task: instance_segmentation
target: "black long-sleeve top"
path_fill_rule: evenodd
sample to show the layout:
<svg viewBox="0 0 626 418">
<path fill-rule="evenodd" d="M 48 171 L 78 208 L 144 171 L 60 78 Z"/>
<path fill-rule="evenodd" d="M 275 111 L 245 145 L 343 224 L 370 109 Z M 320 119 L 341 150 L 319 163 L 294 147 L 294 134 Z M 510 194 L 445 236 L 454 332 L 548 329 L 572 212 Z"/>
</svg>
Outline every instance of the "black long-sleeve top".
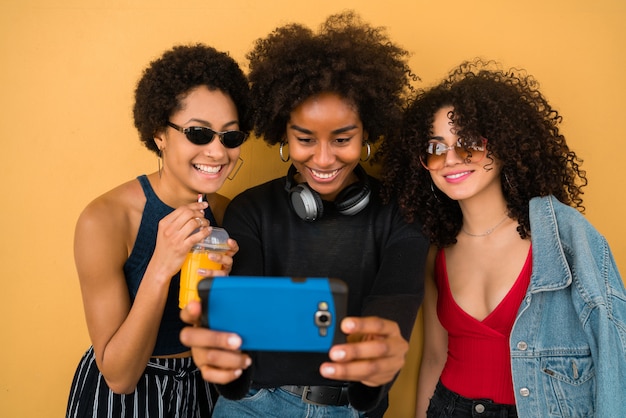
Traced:
<svg viewBox="0 0 626 418">
<path fill-rule="evenodd" d="M 324 215 L 313 222 L 302 221 L 291 207 L 284 177 L 249 189 L 233 199 L 226 211 L 223 224 L 231 237 L 237 240 L 240 248 L 234 259 L 231 275 L 311 277 L 335 277 L 346 282 L 349 290 L 347 314 L 351 316 L 377 316 L 397 322 L 404 338 L 408 341 L 423 295 L 424 266 L 428 243 L 417 224 L 406 224 L 395 203 L 384 204 L 380 198 L 380 183 L 369 176 L 371 190 L 370 201 L 366 208 L 354 215 L 342 215 L 335 207 L 333 202 L 324 202 Z M 223 395 L 232 398 L 242 397 L 250 387 L 278 387 L 284 385 L 339 385 L 344 383 L 323 378 L 319 372 L 320 363 L 329 360 L 326 353 L 287 353 L 257 352 L 252 354 L 253 364 L 237 381 L 219 388 Z M 349 384 L 349 400 L 354 407 L 361 410 L 373 410 L 370 416 L 382 415 L 387 406 L 387 393 L 392 383 L 376 388 L 371 388 L 357 382 Z"/>
</svg>

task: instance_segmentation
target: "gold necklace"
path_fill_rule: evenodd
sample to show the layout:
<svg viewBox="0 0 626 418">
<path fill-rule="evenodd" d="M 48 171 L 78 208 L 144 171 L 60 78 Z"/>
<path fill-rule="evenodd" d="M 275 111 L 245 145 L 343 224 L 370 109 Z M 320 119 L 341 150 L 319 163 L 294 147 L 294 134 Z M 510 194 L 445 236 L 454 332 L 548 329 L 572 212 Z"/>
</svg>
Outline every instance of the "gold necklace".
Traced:
<svg viewBox="0 0 626 418">
<path fill-rule="evenodd" d="M 474 237 L 482 237 L 490 235 L 493 232 L 508 218 L 508 214 L 505 213 L 504 217 L 494 226 L 488 229 L 488 230 L 481 234 L 474 234 L 467 231 L 462 227 L 461 229 L 463 233 L 464 233 L 469 236 Z"/>
</svg>

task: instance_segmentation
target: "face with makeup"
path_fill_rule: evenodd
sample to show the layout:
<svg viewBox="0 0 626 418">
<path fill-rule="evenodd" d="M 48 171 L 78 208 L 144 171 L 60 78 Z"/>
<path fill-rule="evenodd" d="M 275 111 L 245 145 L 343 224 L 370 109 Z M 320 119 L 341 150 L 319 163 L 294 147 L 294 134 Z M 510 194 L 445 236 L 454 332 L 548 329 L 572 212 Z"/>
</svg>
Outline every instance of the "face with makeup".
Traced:
<svg viewBox="0 0 626 418">
<path fill-rule="evenodd" d="M 325 200 L 333 201 L 341 190 L 357 180 L 356 176 L 353 172 L 361 157 L 361 150 L 366 137 L 358 111 L 353 104 L 334 93 L 323 93 L 309 98 L 292 110 L 286 129 L 287 140 L 289 147 L 289 154 L 293 164 L 299 173 L 296 178 L 300 182 L 305 182 Z"/>
<path fill-rule="evenodd" d="M 500 162 L 487 155 L 481 158 L 474 158 L 476 162 L 471 158 L 461 158 L 455 148 L 459 140 L 458 135 L 454 133 L 454 125 L 450 116 L 454 109 L 449 105 L 438 110 L 435 115 L 432 127 L 432 135 L 429 139 L 431 147 L 437 143 L 443 144 L 447 149 L 441 158 L 445 158 L 437 169 L 429 169 L 434 185 L 451 198 L 462 202 L 495 192 L 501 195 L 500 172 Z M 480 157 L 479 153 L 473 154 Z M 486 147 L 490 146 L 487 141 Z"/>
<path fill-rule="evenodd" d="M 223 145 L 218 135 L 214 135 L 212 141 L 206 144 L 200 145 L 192 143 L 185 134 L 169 125 L 165 130 L 155 136 L 155 142 L 161 151 L 163 160 L 162 181 L 168 183 L 171 190 L 183 189 L 188 191 L 190 199 L 194 199 L 198 193 L 209 194 L 217 192 L 221 187 L 238 160 L 240 153 L 240 146 L 233 148 L 228 148 Z M 169 121 L 182 129 L 190 127 L 207 127 L 217 132 L 239 130 L 237 110 L 231 98 L 220 90 L 211 90 L 204 86 L 200 86 L 193 89 L 181 100 L 180 109 L 170 116 Z"/>
</svg>

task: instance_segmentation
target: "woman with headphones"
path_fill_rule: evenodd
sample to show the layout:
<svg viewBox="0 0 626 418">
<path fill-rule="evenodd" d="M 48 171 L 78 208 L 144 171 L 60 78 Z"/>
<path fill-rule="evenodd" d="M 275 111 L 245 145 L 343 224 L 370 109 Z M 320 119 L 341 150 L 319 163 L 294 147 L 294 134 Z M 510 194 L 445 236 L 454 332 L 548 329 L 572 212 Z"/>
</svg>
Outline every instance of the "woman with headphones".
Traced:
<svg viewBox="0 0 626 418">
<path fill-rule="evenodd" d="M 291 163 L 286 176 L 249 189 L 233 199 L 226 212 L 223 225 L 239 245 L 231 275 L 311 277 L 335 277 L 348 283 L 348 317 L 341 322 L 342 331 L 348 335 L 348 343 L 333 346 L 329 353 L 287 353 L 259 352 L 247 354 L 236 350 L 241 341 L 237 335 L 200 328 L 185 328 L 181 334 L 182 343 L 188 344 L 205 379 L 217 383 L 220 394 L 213 417 L 247 417 L 270 416 L 382 417 L 387 407 L 387 393 L 404 362 L 411 330 L 423 296 L 423 272 L 428 245 L 419 225 L 406 223 L 394 202 L 385 204 L 380 197 L 380 183 L 367 175 L 359 162 L 371 158 L 371 143 L 394 134 L 400 124 L 404 99 L 411 88 L 411 74 L 406 63 L 408 53 L 390 41 L 382 28 L 373 28 L 349 12 L 329 17 L 317 35 L 299 23 L 276 28 L 268 37 L 258 40 L 248 56 L 256 136 L 277 147 L 280 158 Z M 182 314 L 187 323 L 197 320 L 199 305 L 192 305 Z"/>
</svg>

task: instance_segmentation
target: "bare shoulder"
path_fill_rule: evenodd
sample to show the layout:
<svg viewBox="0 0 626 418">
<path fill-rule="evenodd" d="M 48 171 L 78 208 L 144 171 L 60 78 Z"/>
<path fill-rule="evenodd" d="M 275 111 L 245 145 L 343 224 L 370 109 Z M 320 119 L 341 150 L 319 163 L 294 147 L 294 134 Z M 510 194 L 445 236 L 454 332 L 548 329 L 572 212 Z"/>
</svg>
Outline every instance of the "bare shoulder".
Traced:
<svg viewBox="0 0 626 418">
<path fill-rule="evenodd" d="M 84 233 L 92 234 L 96 233 L 100 236 L 116 236 L 118 243 L 122 237 L 127 238 L 138 227 L 145 204 L 145 196 L 138 180 L 133 179 L 116 187 L 98 197 L 88 204 L 79 216 L 76 226 L 77 235 Z"/>
<path fill-rule="evenodd" d="M 207 199 L 209 203 L 211 210 L 217 221 L 219 226 L 222 224 L 224 215 L 226 208 L 230 202 L 230 199 L 218 193 L 215 193 L 210 196 Z"/>
</svg>

